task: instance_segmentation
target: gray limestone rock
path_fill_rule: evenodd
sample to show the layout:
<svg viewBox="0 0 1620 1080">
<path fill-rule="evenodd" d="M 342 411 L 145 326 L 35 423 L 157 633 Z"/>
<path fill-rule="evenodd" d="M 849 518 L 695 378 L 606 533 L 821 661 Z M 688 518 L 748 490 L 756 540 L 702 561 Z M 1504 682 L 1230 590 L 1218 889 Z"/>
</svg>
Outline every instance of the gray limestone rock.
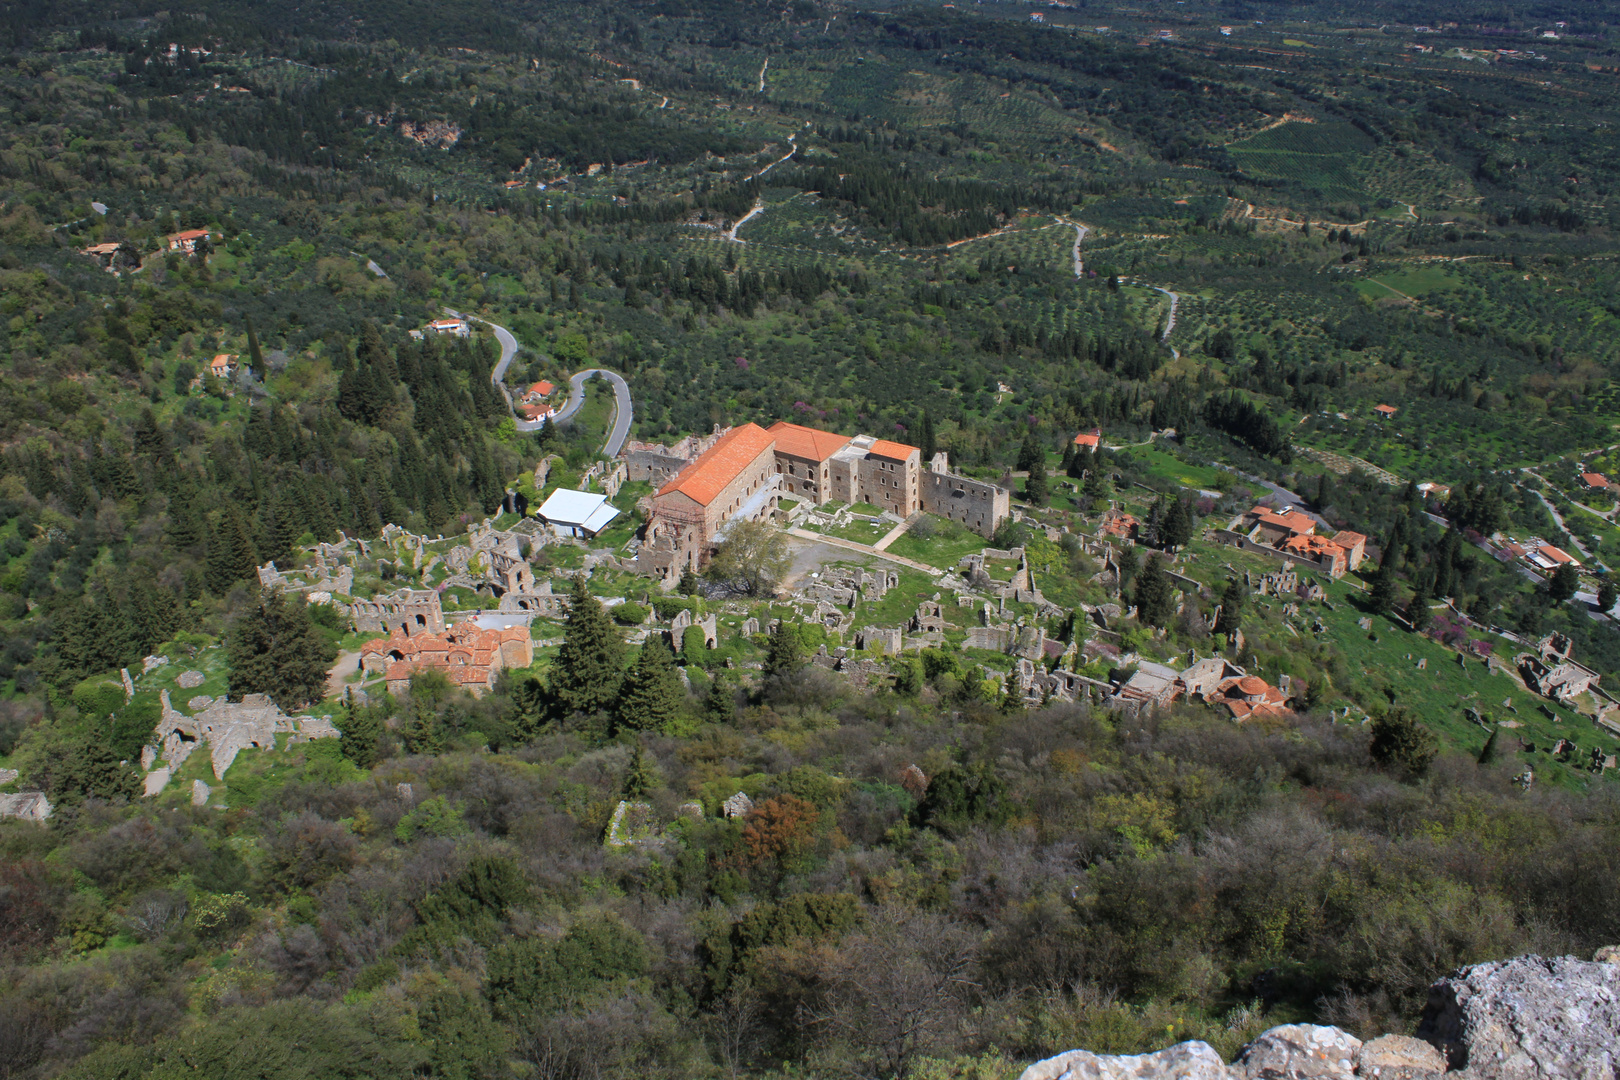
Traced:
<svg viewBox="0 0 1620 1080">
<path fill-rule="evenodd" d="M 1357 1063 L 1357 1076 L 1379 1080 L 1435 1080 L 1447 1070 L 1444 1056 L 1429 1043 L 1409 1036 L 1387 1034 L 1363 1044 Z"/>
<path fill-rule="evenodd" d="M 215 699 L 211 696 L 207 695 L 195 695 L 187 701 L 187 707 L 193 711 L 194 713 L 204 711 L 214 704 Z"/>
<path fill-rule="evenodd" d="M 1416 1035 L 1441 1050 L 1452 1070 L 1461 1070 L 1460 1080 L 1541 1080 L 1545 1078 L 1611 1078 L 1620 1073 L 1620 964 L 1582 961 L 1572 957 L 1531 956 L 1474 965 L 1435 983 Z"/>
<path fill-rule="evenodd" d="M 1272 1028 L 1261 1035 L 1245 1049 L 1233 1070 L 1252 1080 L 1353 1080 L 1356 1060 L 1362 1046 L 1360 1040 L 1336 1027 L 1306 1024 L 1293 1024 Z"/>
<path fill-rule="evenodd" d="M 1227 1067 L 1218 1053 L 1203 1041 L 1189 1041 L 1149 1054 L 1126 1056 L 1099 1055 L 1083 1050 L 1075 1050 L 1032 1064 L 1022 1074 L 1019 1080 L 1173 1080 L 1234 1080 L 1239 1074 Z"/>
<path fill-rule="evenodd" d="M 171 770 L 166 765 L 151 771 L 145 776 L 143 797 L 151 797 L 160 794 L 166 787 L 171 777 Z"/>
<path fill-rule="evenodd" d="M 206 805 L 211 794 L 211 787 L 199 779 L 193 781 L 191 800 L 193 806 L 202 806 Z"/>
<path fill-rule="evenodd" d="M 1620 964 L 1620 946 L 1610 945 L 1599 948 L 1594 954 L 1593 958 L 1594 962 Z"/>
<path fill-rule="evenodd" d="M 193 689 L 203 684 L 207 677 L 201 671 L 189 670 L 182 673 L 176 677 L 176 685 L 183 689 Z"/>
</svg>

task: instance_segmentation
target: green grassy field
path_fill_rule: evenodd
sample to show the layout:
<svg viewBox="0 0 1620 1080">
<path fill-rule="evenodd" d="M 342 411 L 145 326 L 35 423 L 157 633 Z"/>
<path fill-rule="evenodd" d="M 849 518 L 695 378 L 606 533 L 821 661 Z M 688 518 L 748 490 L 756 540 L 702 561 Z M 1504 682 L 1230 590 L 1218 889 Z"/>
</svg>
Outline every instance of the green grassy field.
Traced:
<svg viewBox="0 0 1620 1080">
<path fill-rule="evenodd" d="M 1353 168 L 1358 155 L 1372 149 L 1372 140 L 1358 129 L 1343 123 L 1307 123 L 1288 122 L 1226 147 L 1247 173 L 1261 179 L 1286 181 L 1321 192 L 1326 198 L 1354 198 L 1361 194 L 1362 186 Z"/>
<path fill-rule="evenodd" d="M 1462 283 L 1458 278 L 1445 270 L 1437 267 L 1422 267 L 1383 274 L 1355 283 L 1356 291 L 1364 297 L 1371 300 L 1400 295 L 1411 297 L 1421 297 L 1458 288 Z"/>
</svg>

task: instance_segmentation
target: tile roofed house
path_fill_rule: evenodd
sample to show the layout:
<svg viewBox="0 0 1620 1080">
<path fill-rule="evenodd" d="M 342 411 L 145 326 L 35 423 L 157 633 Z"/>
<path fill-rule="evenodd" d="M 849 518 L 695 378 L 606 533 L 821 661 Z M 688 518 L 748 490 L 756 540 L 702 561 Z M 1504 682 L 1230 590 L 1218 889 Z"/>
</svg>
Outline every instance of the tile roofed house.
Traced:
<svg viewBox="0 0 1620 1080">
<path fill-rule="evenodd" d="M 1608 479 L 1601 474 L 1593 472 L 1583 472 L 1580 477 L 1582 481 L 1587 487 L 1595 489 L 1607 489 L 1610 485 Z"/>
<path fill-rule="evenodd" d="M 533 421 L 550 417 L 554 411 L 550 405 L 526 402 L 519 405 L 518 409 L 526 420 Z"/>
<path fill-rule="evenodd" d="M 546 398 L 555 392 L 556 387 L 550 381 L 540 380 L 530 385 L 525 393 L 525 401 L 537 402 Z"/>
<path fill-rule="evenodd" d="M 210 235 L 209 229 L 193 229 L 171 234 L 166 237 L 167 248 L 171 251 L 182 251 L 188 253 L 194 252 L 200 242 L 208 239 Z"/>
<path fill-rule="evenodd" d="M 1094 429 L 1090 432 L 1077 434 L 1074 438 L 1073 443 L 1077 446 L 1093 449 L 1097 449 L 1100 445 L 1100 429 Z"/>
<path fill-rule="evenodd" d="M 1379 413 L 1387 418 L 1393 416 L 1398 410 L 1397 408 L 1386 404 L 1380 404 L 1374 407 L 1374 411 Z"/>
<path fill-rule="evenodd" d="M 1339 530 L 1332 538 L 1333 543 L 1345 550 L 1348 571 L 1355 571 L 1366 557 L 1365 551 L 1367 540 L 1366 535 L 1346 530 Z"/>
<path fill-rule="evenodd" d="M 739 518 L 757 520 L 766 518 L 775 510 L 781 489 L 781 477 L 777 466 L 775 436 L 751 422 L 725 432 L 655 493 L 639 559 L 645 569 L 669 581 L 687 569 L 699 570 L 727 522 Z"/>
<path fill-rule="evenodd" d="M 1537 546 L 1531 546 L 1526 552 L 1525 558 L 1539 568 L 1546 570 L 1555 569 L 1559 566 L 1567 564 L 1579 567 L 1580 562 L 1558 547 L 1543 542 Z"/>
<path fill-rule="evenodd" d="M 210 361 L 210 373 L 217 377 L 223 378 L 228 376 L 235 367 L 235 357 L 229 354 L 218 354 Z"/>
<path fill-rule="evenodd" d="M 1282 550 L 1316 562 L 1329 572 L 1331 577 L 1338 578 L 1345 572 L 1347 564 L 1347 552 L 1333 541 L 1317 535 L 1295 535 L 1287 538 L 1280 546 Z"/>
<path fill-rule="evenodd" d="M 388 637 L 370 640 L 361 646 L 361 664 L 366 672 L 385 674 L 389 693 L 398 694 L 408 690 L 411 676 L 418 670 L 440 670 L 455 684 L 480 697 L 493 687 L 498 672 L 503 669 L 529 667 L 533 662 L 533 646 L 528 627 L 521 626 L 499 629 L 484 629 L 469 621 L 457 625 L 440 634 L 423 633 L 406 636 L 397 629 Z"/>
<path fill-rule="evenodd" d="M 447 318 L 432 321 L 427 326 L 427 330 L 440 334 L 448 334 L 459 337 L 469 337 L 471 330 L 470 325 L 465 319 L 457 318 Z"/>
</svg>

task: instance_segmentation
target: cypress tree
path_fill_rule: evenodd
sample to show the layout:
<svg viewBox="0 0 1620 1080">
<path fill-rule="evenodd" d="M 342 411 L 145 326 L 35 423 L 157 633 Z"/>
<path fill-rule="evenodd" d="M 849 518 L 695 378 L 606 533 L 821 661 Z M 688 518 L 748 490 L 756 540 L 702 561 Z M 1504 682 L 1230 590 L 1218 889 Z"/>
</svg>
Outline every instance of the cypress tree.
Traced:
<svg viewBox="0 0 1620 1080">
<path fill-rule="evenodd" d="M 372 767 L 380 757 L 380 743 L 383 727 L 381 718 L 370 706 L 356 705 L 351 690 L 346 692 L 344 717 L 340 725 L 340 748 L 343 756 L 360 768 L 367 769 Z"/>
<path fill-rule="evenodd" d="M 1015 468 L 1021 471 L 1032 470 L 1039 464 L 1044 463 L 1044 455 L 1036 441 L 1034 434 L 1030 433 L 1025 439 L 1019 451 Z"/>
<path fill-rule="evenodd" d="M 1049 500 L 1049 482 L 1043 464 L 1037 463 L 1031 470 L 1026 482 L 1025 493 L 1027 501 L 1034 507 L 1044 507 Z"/>
<path fill-rule="evenodd" d="M 250 317 L 245 320 L 247 334 L 250 364 L 253 370 L 263 377 L 263 360 L 260 345 Z"/>
<path fill-rule="evenodd" d="M 1172 500 L 1160 529 L 1160 536 L 1163 546 L 1168 550 L 1173 551 L 1185 545 L 1191 538 L 1193 530 L 1193 518 L 1181 498 L 1177 497 Z"/>
<path fill-rule="evenodd" d="M 717 673 L 711 683 L 702 705 L 703 719 L 709 723 L 718 724 L 730 723 L 735 717 L 736 704 L 732 684 L 721 674 Z"/>
<path fill-rule="evenodd" d="M 661 785 L 662 781 L 656 763 L 648 759 L 643 746 L 638 741 L 628 768 L 622 788 L 623 796 L 628 799 L 637 799 L 643 797 Z"/>
<path fill-rule="evenodd" d="M 937 443 L 934 425 L 930 411 L 924 408 L 920 427 L 921 455 L 922 460 L 925 465 L 937 454 Z"/>
<path fill-rule="evenodd" d="M 623 642 L 598 600 L 587 592 L 584 577 L 577 577 L 571 593 L 563 643 L 551 671 L 550 687 L 556 708 L 561 715 L 592 714 L 611 709 L 618 697 L 623 677 Z"/>
<path fill-rule="evenodd" d="M 1493 764 L 1497 759 L 1498 728 L 1493 727 L 1477 759 L 1478 764 L 1483 765 Z"/>
<path fill-rule="evenodd" d="M 1162 627 L 1171 614 L 1172 592 L 1170 580 L 1163 571 L 1163 558 L 1159 553 L 1153 553 L 1137 576 L 1134 585 L 1134 598 L 1140 622 Z"/>
<path fill-rule="evenodd" d="M 1216 633 L 1225 634 L 1229 639 L 1241 628 L 1243 612 L 1247 597 L 1246 590 L 1240 581 L 1232 579 L 1227 584 L 1223 592 L 1221 602 L 1221 610 L 1214 629 Z"/>
<path fill-rule="evenodd" d="M 779 675 L 790 675 L 799 671 L 804 665 L 802 641 L 795 625 L 790 624 L 786 619 L 779 619 L 772 628 L 767 647 L 767 656 L 764 666 L 764 673 L 767 677 Z"/>
<path fill-rule="evenodd" d="M 668 732 L 679 717 L 684 700 L 683 686 L 675 670 L 672 656 L 661 635 L 655 632 L 649 634 L 629 672 L 624 676 L 616 711 L 616 724 L 619 729 Z"/>
<path fill-rule="evenodd" d="M 1420 578 L 1413 595 L 1406 605 L 1407 618 L 1414 631 L 1421 632 L 1427 627 L 1432 616 L 1429 606 L 1430 596 L 1424 579 Z"/>
<path fill-rule="evenodd" d="M 1394 570 L 1393 554 L 1388 554 L 1383 560 L 1374 581 L 1370 597 L 1370 604 L 1374 614 L 1386 614 L 1393 605 L 1397 589 L 1397 581 Z"/>
</svg>

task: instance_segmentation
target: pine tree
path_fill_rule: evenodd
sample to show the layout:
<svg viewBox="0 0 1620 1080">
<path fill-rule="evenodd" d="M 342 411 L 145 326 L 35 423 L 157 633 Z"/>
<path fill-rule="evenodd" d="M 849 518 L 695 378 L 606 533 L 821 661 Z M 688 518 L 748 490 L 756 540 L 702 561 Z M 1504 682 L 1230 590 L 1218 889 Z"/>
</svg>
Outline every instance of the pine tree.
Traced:
<svg viewBox="0 0 1620 1080">
<path fill-rule="evenodd" d="M 1134 601 L 1137 608 L 1138 618 L 1142 623 L 1162 627 L 1170 616 L 1173 599 L 1171 584 L 1163 569 L 1163 557 L 1155 552 L 1138 573 L 1134 585 Z"/>
<path fill-rule="evenodd" d="M 616 726 L 621 730 L 669 732 L 678 719 L 684 704 L 684 688 L 675 669 L 672 656 L 661 634 L 654 632 L 649 635 L 622 683 L 616 709 Z"/>
<path fill-rule="evenodd" d="M 1194 524 L 1193 519 L 1185 504 L 1180 498 L 1176 497 L 1172 499 L 1165 518 L 1160 528 L 1160 541 L 1166 549 L 1173 551 L 1185 545 L 1191 538 Z"/>
<path fill-rule="evenodd" d="M 1076 455 L 1077 462 L 1084 460 L 1087 474 L 1083 487 L 1083 493 L 1091 510 L 1095 510 L 1107 499 L 1111 488 L 1109 481 L 1098 461 L 1099 455 L 1094 452 L 1088 455 Z"/>
<path fill-rule="evenodd" d="M 767 656 L 764 666 L 764 673 L 767 677 L 794 674 L 804 666 L 802 640 L 795 625 L 784 619 L 779 619 L 772 628 L 767 647 Z"/>
<path fill-rule="evenodd" d="M 231 669 L 230 686 L 232 694 L 265 693 L 286 711 L 295 711 L 321 699 L 325 692 L 329 666 L 337 655 L 337 649 L 319 633 L 302 599 L 291 600 L 278 590 L 263 590 L 256 605 L 236 618 L 227 632 L 226 650 Z"/>
<path fill-rule="evenodd" d="M 624 645 L 617 631 L 598 600 L 587 592 L 584 577 L 576 577 L 571 594 L 563 644 L 552 667 L 550 689 L 559 715 L 593 714 L 610 710 L 618 698 L 623 677 Z"/>
<path fill-rule="evenodd" d="M 1030 472 L 1025 488 L 1026 499 L 1033 507 L 1044 507 L 1048 503 L 1050 495 L 1048 479 L 1043 464 L 1037 464 Z"/>
<path fill-rule="evenodd" d="M 1573 565 L 1566 563 L 1559 566 L 1547 583 L 1546 588 L 1548 596 L 1556 602 L 1566 602 L 1574 596 L 1579 586 L 1579 575 Z"/>
<path fill-rule="evenodd" d="M 1011 714 L 1020 709 L 1023 703 L 1023 696 L 1019 687 L 1017 670 L 1009 670 L 1004 680 L 1002 697 L 1000 703 L 1000 708 L 1003 713 Z"/>
<path fill-rule="evenodd" d="M 227 508 L 221 519 L 219 527 L 209 541 L 205 583 L 210 593 L 217 597 L 223 597 L 238 583 L 257 580 L 258 560 L 245 518 L 233 502 Z"/>
<path fill-rule="evenodd" d="M 1498 734 L 1499 728 L 1492 727 L 1486 742 L 1478 755 L 1477 762 L 1481 765 L 1489 765 L 1496 762 L 1498 755 Z"/>
</svg>

